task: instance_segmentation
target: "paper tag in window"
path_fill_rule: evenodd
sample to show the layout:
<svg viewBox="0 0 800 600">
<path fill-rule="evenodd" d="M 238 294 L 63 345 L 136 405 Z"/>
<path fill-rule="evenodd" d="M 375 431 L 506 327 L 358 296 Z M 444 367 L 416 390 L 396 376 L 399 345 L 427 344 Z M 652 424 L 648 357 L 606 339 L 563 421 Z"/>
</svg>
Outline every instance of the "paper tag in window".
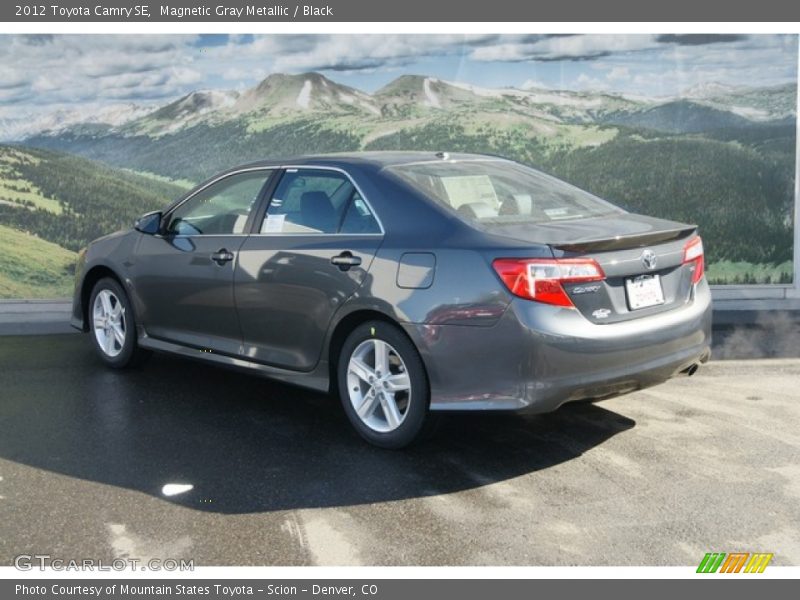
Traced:
<svg viewBox="0 0 800 600">
<path fill-rule="evenodd" d="M 548 208 L 543 210 L 548 218 L 553 219 L 566 218 L 570 217 L 569 210 L 566 208 Z"/>
<path fill-rule="evenodd" d="M 451 208 L 458 209 L 461 205 L 479 202 L 484 203 L 495 210 L 499 207 L 499 203 L 496 192 L 491 179 L 488 175 L 476 175 L 472 176 L 447 176 L 441 177 L 441 181 L 447 194 Z"/>
<path fill-rule="evenodd" d="M 261 233 L 282 233 L 286 215 L 284 214 L 268 214 L 262 226 Z"/>
</svg>

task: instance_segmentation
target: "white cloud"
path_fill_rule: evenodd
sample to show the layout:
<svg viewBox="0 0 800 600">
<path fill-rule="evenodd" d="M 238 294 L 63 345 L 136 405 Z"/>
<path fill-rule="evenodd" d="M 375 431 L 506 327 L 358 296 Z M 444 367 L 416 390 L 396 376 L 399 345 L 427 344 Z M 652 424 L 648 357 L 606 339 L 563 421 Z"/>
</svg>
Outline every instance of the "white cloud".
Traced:
<svg viewBox="0 0 800 600">
<path fill-rule="evenodd" d="M 523 87 L 609 90 L 646 95 L 670 95 L 701 83 L 714 82 L 762 85 L 788 81 L 796 76 L 797 41 L 795 36 L 762 35 L 726 38 L 719 43 L 701 43 L 696 39 L 642 35 L 590 35 L 567 36 L 509 35 L 245 35 L 210 38 L 192 35 L 76 35 L 0 36 L 0 114 L 14 116 L 66 106 L 80 107 L 127 102 L 164 102 L 199 88 L 241 88 L 253 85 L 271 73 L 316 70 L 366 77 L 416 73 L 433 76 L 430 65 L 452 65 L 457 80 L 464 73 L 479 76 L 464 82 L 482 85 L 480 73 L 490 73 L 491 86 L 502 86 L 526 79 Z M 527 62 L 537 63 L 535 69 L 527 70 Z"/>
<path fill-rule="evenodd" d="M 581 73 L 575 80 L 575 88 L 582 90 L 604 90 L 609 88 L 609 83 L 607 80 L 590 76 L 585 73 Z"/>
<path fill-rule="evenodd" d="M 422 57 L 435 56 L 447 56 L 464 52 L 479 44 L 487 43 L 497 36 L 479 35 L 339 35 L 261 36 L 255 37 L 250 44 L 232 44 L 210 48 L 203 59 L 216 63 L 217 68 L 225 64 L 228 71 L 231 67 L 239 70 L 252 66 L 263 70 L 265 62 L 269 63 L 271 71 L 335 70 L 345 72 L 384 68 L 407 64 Z"/>
<path fill-rule="evenodd" d="M 203 74 L 191 68 L 191 48 L 198 36 L 85 36 L 68 35 L 64 36 L 0 36 L 0 79 L 5 82 L 0 88 L 8 87 L 10 83 L 25 91 L 16 93 L 35 105 L 53 105 L 65 102 L 101 101 L 106 98 L 171 97 L 188 85 L 193 85 L 203 80 Z M 0 96 L 0 102 L 20 101 L 7 96 Z"/>
<path fill-rule="evenodd" d="M 655 48 L 659 45 L 654 35 L 627 35 L 592 34 L 572 36 L 549 37 L 531 42 L 523 40 L 476 48 L 471 55 L 472 59 L 482 61 L 520 61 L 537 60 L 541 61 L 564 60 L 587 60 L 594 59 L 614 53 L 623 53 Z"/>
<path fill-rule="evenodd" d="M 551 86 L 547 83 L 540 80 L 534 79 L 528 79 L 519 87 L 524 90 L 537 89 L 551 89 Z"/>
<path fill-rule="evenodd" d="M 628 67 L 620 66 L 612 67 L 605 76 L 608 81 L 622 81 L 629 80 L 631 76 L 630 71 Z"/>
</svg>

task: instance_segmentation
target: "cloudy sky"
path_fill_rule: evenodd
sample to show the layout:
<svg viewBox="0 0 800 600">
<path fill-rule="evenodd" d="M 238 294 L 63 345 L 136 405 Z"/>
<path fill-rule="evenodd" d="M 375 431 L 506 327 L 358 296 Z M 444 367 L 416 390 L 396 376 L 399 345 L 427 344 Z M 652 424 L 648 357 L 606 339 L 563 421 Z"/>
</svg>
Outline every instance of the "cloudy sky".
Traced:
<svg viewBox="0 0 800 600">
<path fill-rule="evenodd" d="M 403 73 L 416 73 L 488 87 L 544 87 L 580 90 L 606 90 L 646 96 L 672 96 L 695 85 L 713 82 L 737 85 L 767 86 L 796 80 L 798 52 L 796 35 L 586 35 L 564 36 L 520 35 L 184 35 L 155 36 L 41 35 L 16 36 L 0 35 L 0 118 L 18 118 L 48 110 L 76 108 L 87 110 L 118 103 L 159 104 L 196 89 L 238 89 L 251 86 L 273 72 L 319 71 L 337 81 L 371 92 Z"/>
</svg>

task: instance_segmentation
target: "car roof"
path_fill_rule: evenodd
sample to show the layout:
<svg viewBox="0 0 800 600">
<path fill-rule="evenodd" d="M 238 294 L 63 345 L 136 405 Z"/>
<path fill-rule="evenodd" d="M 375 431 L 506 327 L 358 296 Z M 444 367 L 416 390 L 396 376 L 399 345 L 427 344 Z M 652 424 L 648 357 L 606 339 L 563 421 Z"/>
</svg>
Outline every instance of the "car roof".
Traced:
<svg viewBox="0 0 800 600">
<path fill-rule="evenodd" d="M 272 159 L 254 162 L 239 166 L 230 170 L 238 170 L 244 168 L 284 166 L 309 166 L 313 165 L 346 167 L 348 166 L 367 165 L 380 169 L 385 167 L 424 162 L 439 162 L 443 160 L 459 161 L 468 160 L 497 160 L 501 157 L 477 154 L 427 151 L 369 151 L 367 152 L 352 152 L 306 155 L 277 159 Z"/>
</svg>

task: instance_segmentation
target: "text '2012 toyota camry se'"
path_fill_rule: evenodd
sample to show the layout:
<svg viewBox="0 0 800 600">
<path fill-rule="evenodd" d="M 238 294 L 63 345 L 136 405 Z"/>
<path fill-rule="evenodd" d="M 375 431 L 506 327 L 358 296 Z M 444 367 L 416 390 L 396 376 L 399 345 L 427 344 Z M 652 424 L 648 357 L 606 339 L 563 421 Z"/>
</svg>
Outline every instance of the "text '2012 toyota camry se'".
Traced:
<svg viewBox="0 0 800 600">
<path fill-rule="evenodd" d="M 711 302 L 704 271 L 703 245 L 695 226 L 632 214 L 560 180 L 514 162 L 489 156 L 437 153 L 357 153 L 260 162 L 231 169 L 198 186 L 164 210 L 139 217 L 133 229 L 96 240 L 79 256 L 72 324 L 89 333 L 101 359 L 111 367 L 130 366 L 155 349 L 247 370 L 338 395 L 353 427 L 370 443 L 394 449 L 409 444 L 426 429 L 432 412 L 454 410 L 510 410 L 551 411 L 568 401 L 603 399 L 656 384 L 679 374 L 691 374 L 709 357 Z"/>
</svg>

